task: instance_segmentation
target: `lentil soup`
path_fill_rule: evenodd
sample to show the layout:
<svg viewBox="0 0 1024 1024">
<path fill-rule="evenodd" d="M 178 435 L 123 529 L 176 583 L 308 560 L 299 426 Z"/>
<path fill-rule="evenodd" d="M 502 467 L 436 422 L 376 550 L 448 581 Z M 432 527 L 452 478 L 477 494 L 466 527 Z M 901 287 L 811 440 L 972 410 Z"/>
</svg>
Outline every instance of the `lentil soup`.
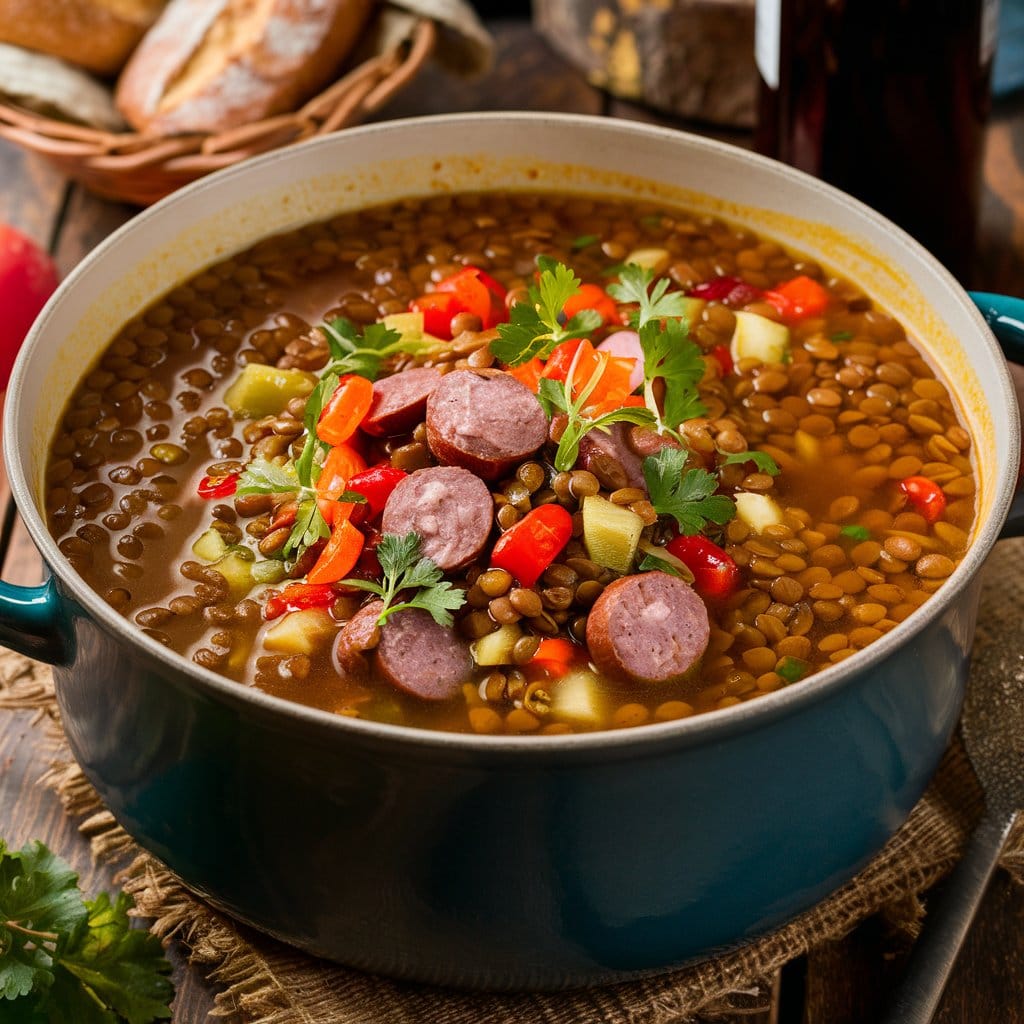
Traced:
<svg viewBox="0 0 1024 1024">
<path fill-rule="evenodd" d="M 557 195 L 472 193 L 389 203 L 267 239 L 189 279 L 124 326 L 77 389 L 52 442 L 45 495 L 49 527 L 74 569 L 114 607 L 150 636 L 207 668 L 279 696 L 346 715 L 447 730 L 543 734 L 641 725 L 723 708 L 778 689 L 852 655 L 906 619 L 950 575 L 967 548 L 975 511 L 971 444 L 949 392 L 898 323 L 851 283 L 742 227 L 655 204 Z"/>
</svg>

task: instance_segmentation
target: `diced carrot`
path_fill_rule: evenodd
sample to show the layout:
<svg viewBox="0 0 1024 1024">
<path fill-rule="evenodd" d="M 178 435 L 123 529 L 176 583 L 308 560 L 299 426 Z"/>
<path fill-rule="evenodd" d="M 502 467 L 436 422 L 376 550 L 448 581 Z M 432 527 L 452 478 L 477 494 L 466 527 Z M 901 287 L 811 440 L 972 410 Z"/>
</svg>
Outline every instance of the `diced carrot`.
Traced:
<svg viewBox="0 0 1024 1024">
<path fill-rule="evenodd" d="M 372 382 L 366 378 L 356 375 L 347 375 L 340 378 L 339 383 L 323 410 L 317 425 L 317 436 L 326 443 L 333 445 L 339 445 L 349 440 L 369 411 L 373 396 Z"/>
<path fill-rule="evenodd" d="M 804 274 L 779 285 L 776 289 L 767 291 L 763 295 L 764 300 L 776 308 L 785 319 L 792 321 L 821 315 L 828 306 L 828 293 L 822 285 Z"/>
<path fill-rule="evenodd" d="M 320 512 L 326 522 L 330 525 L 346 519 L 351 515 L 354 505 L 347 502 L 343 503 L 338 500 L 347 487 L 350 479 L 367 468 L 365 461 L 359 453 L 348 444 L 339 444 L 329 451 L 316 484 Z"/>
<path fill-rule="evenodd" d="M 364 535 L 347 520 L 335 523 L 331 536 L 322 551 L 317 561 L 307 575 L 307 581 L 312 584 L 323 584 L 334 583 L 348 575 L 356 564 L 363 549 L 364 543 Z"/>
</svg>

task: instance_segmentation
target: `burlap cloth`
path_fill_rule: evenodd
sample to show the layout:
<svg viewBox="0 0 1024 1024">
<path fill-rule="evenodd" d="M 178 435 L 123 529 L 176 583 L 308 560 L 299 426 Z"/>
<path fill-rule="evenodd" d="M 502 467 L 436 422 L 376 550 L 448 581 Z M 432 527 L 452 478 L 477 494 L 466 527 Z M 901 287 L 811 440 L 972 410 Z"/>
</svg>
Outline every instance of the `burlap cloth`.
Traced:
<svg viewBox="0 0 1024 1024">
<path fill-rule="evenodd" d="M 118 879 L 135 897 L 137 910 L 161 936 L 181 939 L 191 960 L 226 987 L 217 1000 L 217 1014 L 231 1020 L 275 1024 L 569 1024 L 665 1024 L 767 1004 L 769 979 L 782 965 L 827 941 L 840 938 L 870 914 L 883 913 L 896 932 L 911 937 L 919 927 L 924 911 L 918 897 L 951 869 L 982 807 L 983 796 L 959 742 L 952 743 L 929 789 L 900 831 L 862 873 L 822 903 L 762 940 L 715 959 L 656 979 L 560 994 L 491 995 L 453 992 L 371 976 L 311 958 L 241 926 L 196 899 L 153 857 L 141 851 L 113 820 L 69 756 L 61 739 L 49 670 L 19 655 L 0 651 L 0 708 L 38 708 L 37 724 L 52 731 L 57 745 L 53 767 L 41 781 L 59 794 L 69 815 L 76 816 L 98 859 L 123 865 Z M 1019 671 L 1024 636 L 1024 540 L 1003 542 L 985 573 L 971 679 Z M 1017 828 L 1004 858 L 1004 867 L 1024 881 L 1024 829 Z"/>
</svg>

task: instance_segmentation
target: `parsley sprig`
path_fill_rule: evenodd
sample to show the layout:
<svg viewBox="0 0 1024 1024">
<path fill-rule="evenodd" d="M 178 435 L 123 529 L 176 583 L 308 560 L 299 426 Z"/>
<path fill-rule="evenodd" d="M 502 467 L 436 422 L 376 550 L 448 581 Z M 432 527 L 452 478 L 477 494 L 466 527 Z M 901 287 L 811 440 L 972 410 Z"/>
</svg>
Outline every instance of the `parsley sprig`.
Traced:
<svg viewBox="0 0 1024 1024">
<path fill-rule="evenodd" d="M 418 608 L 428 611 L 439 625 L 450 627 L 453 622 L 451 612 L 460 608 L 465 603 L 465 593 L 443 580 L 443 572 L 431 559 L 421 554 L 421 537 L 412 531 L 404 535 L 384 534 L 376 550 L 383 574 L 383 583 L 353 578 L 342 580 L 344 585 L 375 593 L 383 599 L 384 607 L 376 622 L 382 626 L 389 616 L 403 609 Z M 395 603 L 396 597 L 406 591 L 413 591 L 405 600 Z"/>
<path fill-rule="evenodd" d="M 372 381 L 378 376 L 385 361 L 398 354 L 419 354 L 431 347 L 430 343 L 423 339 L 413 339 L 403 335 L 380 322 L 367 325 L 361 335 L 352 322 L 345 318 L 339 317 L 329 322 L 323 323 L 320 328 L 326 336 L 332 361 L 322 373 L 338 375 L 356 374 Z"/>
<path fill-rule="evenodd" d="M 143 1024 L 172 1017 L 168 1005 L 173 994 L 168 963 L 158 938 L 147 931 L 131 928 L 128 913 L 133 900 L 122 892 L 112 900 L 105 892 L 87 901 L 77 886 L 77 876 L 70 866 L 37 841 L 15 852 L 0 839 L 0 1017 L 30 1024 L 45 1024 L 52 1021 L 74 1021 L 78 1024 Z"/>
<path fill-rule="evenodd" d="M 607 432 L 610 426 L 618 422 L 646 425 L 653 422 L 652 412 L 645 407 L 629 406 L 609 411 L 593 417 L 585 414 L 584 410 L 608 364 L 609 357 L 603 353 L 591 376 L 577 392 L 574 399 L 575 375 L 580 355 L 578 349 L 562 382 L 543 377 L 539 383 L 539 399 L 549 416 L 555 411 L 566 414 L 567 423 L 559 441 L 554 461 L 555 468 L 562 473 L 571 470 L 579 455 L 580 441 L 589 430 L 597 429 Z"/>
<path fill-rule="evenodd" d="M 656 512 L 674 517 L 683 535 L 694 535 L 703 531 L 709 522 L 719 525 L 727 524 L 736 514 L 735 503 L 727 496 L 715 494 L 718 486 L 717 476 L 702 469 L 686 469 L 687 452 L 667 447 L 644 459 L 642 467 L 651 502 Z"/>
<path fill-rule="evenodd" d="M 490 341 L 490 352 L 499 360 L 509 366 L 520 365 L 535 357 L 546 359 L 558 345 L 565 341 L 588 336 L 602 324 L 601 314 L 594 310 L 582 310 L 563 323 L 563 310 L 566 303 L 582 284 L 570 268 L 546 255 L 539 255 L 536 262 L 540 270 L 539 281 L 528 288 L 528 301 L 517 303 L 510 308 L 510 322 L 498 325 L 499 338 Z"/>
<path fill-rule="evenodd" d="M 687 310 L 687 297 L 680 291 L 667 292 L 670 281 L 667 277 L 661 277 L 651 286 L 654 276 L 653 270 L 630 263 L 619 268 L 619 280 L 609 285 L 607 290 L 612 297 L 623 303 L 636 303 L 638 307 L 630 316 L 631 325 L 639 329 L 649 322 L 663 319 L 685 317 Z"/>
<path fill-rule="evenodd" d="M 735 453 L 724 453 L 719 448 L 720 465 L 725 466 L 735 464 L 742 464 L 753 463 L 759 472 L 774 476 L 780 474 L 780 468 L 772 457 L 766 452 L 751 450 Z"/>
</svg>

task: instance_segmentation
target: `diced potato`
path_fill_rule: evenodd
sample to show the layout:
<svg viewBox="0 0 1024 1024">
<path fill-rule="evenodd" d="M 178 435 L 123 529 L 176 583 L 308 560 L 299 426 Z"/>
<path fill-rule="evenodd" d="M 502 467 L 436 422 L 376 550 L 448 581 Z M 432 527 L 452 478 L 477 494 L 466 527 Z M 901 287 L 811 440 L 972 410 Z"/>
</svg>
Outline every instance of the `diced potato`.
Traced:
<svg viewBox="0 0 1024 1024">
<path fill-rule="evenodd" d="M 504 624 L 497 630 L 477 640 L 472 648 L 474 659 L 478 665 L 487 666 L 510 664 L 512 660 L 512 650 L 516 642 L 522 635 L 522 631 L 517 623 Z"/>
<path fill-rule="evenodd" d="M 310 655 L 314 653 L 336 633 L 336 624 L 325 608 L 312 608 L 290 612 L 264 634 L 263 646 L 268 650 L 287 654 L 302 655 Z"/>
<path fill-rule="evenodd" d="M 386 315 L 383 319 L 383 323 L 387 328 L 395 331 L 402 335 L 403 340 L 410 341 L 417 341 L 423 338 L 424 318 L 422 312 L 411 311 Z"/>
<path fill-rule="evenodd" d="M 644 523 L 640 517 L 626 507 L 617 505 L 597 495 L 591 495 L 584 498 L 583 506 L 584 542 L 588 555 L 594 562 L 621 573 L 627 573 L 631 569 Z"/>
<path fill-rule="evenodd" d="M 622 262 L 626 264 L 635 264 L 652 271 L 657 275 L 666 269 L 671 261 L 671 255 L 667 249 L 658 247 L 634 249 Z"/>
<path fill-rule="evenodd" d="M 768 527 L 774 525 L 781 525 L 783 521 L 783 514 L 781 509 L 774 499 L 764 494 L 749 492 L 740 492 L 735 495 L 735 500 L 738 517 L 744 522 L 756 533 L 760 534 Z"/>
<path fill-rule="evenodd" d="M 220 532 L 210 527 L 192 544 L 192 553 L 198 558 L 207 562 L 214 562 L 225 555 L 228 545 Z"/>
<path fill-rule="evenodd" d="M 224 404 L 236 414 L 250 418 L 257 418 L 280 413 L 292 398 L 305 397 L 311 393 L 318 379 L 314 374 L 295 369 L 284 369 L 261 364 L 249 363 L 224 394 Z"/>
<path fill-rule="evenodd" d="M 593 672 L 587 669 L 579 669 L 570 672 L 550 684 L 548 688 L 551 699 L 551 712 L 555 715 L 581 725 L 599 727 L 605 717 L 607 700 L 601 689 L 599 679 Z"/>
<path fill-rule="evenodd" d="M 232 597 L 237 601 L 245 597 L 253 587 L 254 582 L 252 574 L 252 559 L 246 559 L 239 551 L 230 551 L 214 563 L 213 567 L 226 579 L 230 588 Z"/>
<path fill-rule="evenodd" d="M 790 333 L 788 328 L 784 325 L 757 314 L 745 311 L 736 311 L 735 316 L 736 323 L 731 343 L 731 356 L 735 363 L 747 358 L 755 358 L 766 364 L 784 363 L 789 353 L 790 341 Z"/>
</svg>

